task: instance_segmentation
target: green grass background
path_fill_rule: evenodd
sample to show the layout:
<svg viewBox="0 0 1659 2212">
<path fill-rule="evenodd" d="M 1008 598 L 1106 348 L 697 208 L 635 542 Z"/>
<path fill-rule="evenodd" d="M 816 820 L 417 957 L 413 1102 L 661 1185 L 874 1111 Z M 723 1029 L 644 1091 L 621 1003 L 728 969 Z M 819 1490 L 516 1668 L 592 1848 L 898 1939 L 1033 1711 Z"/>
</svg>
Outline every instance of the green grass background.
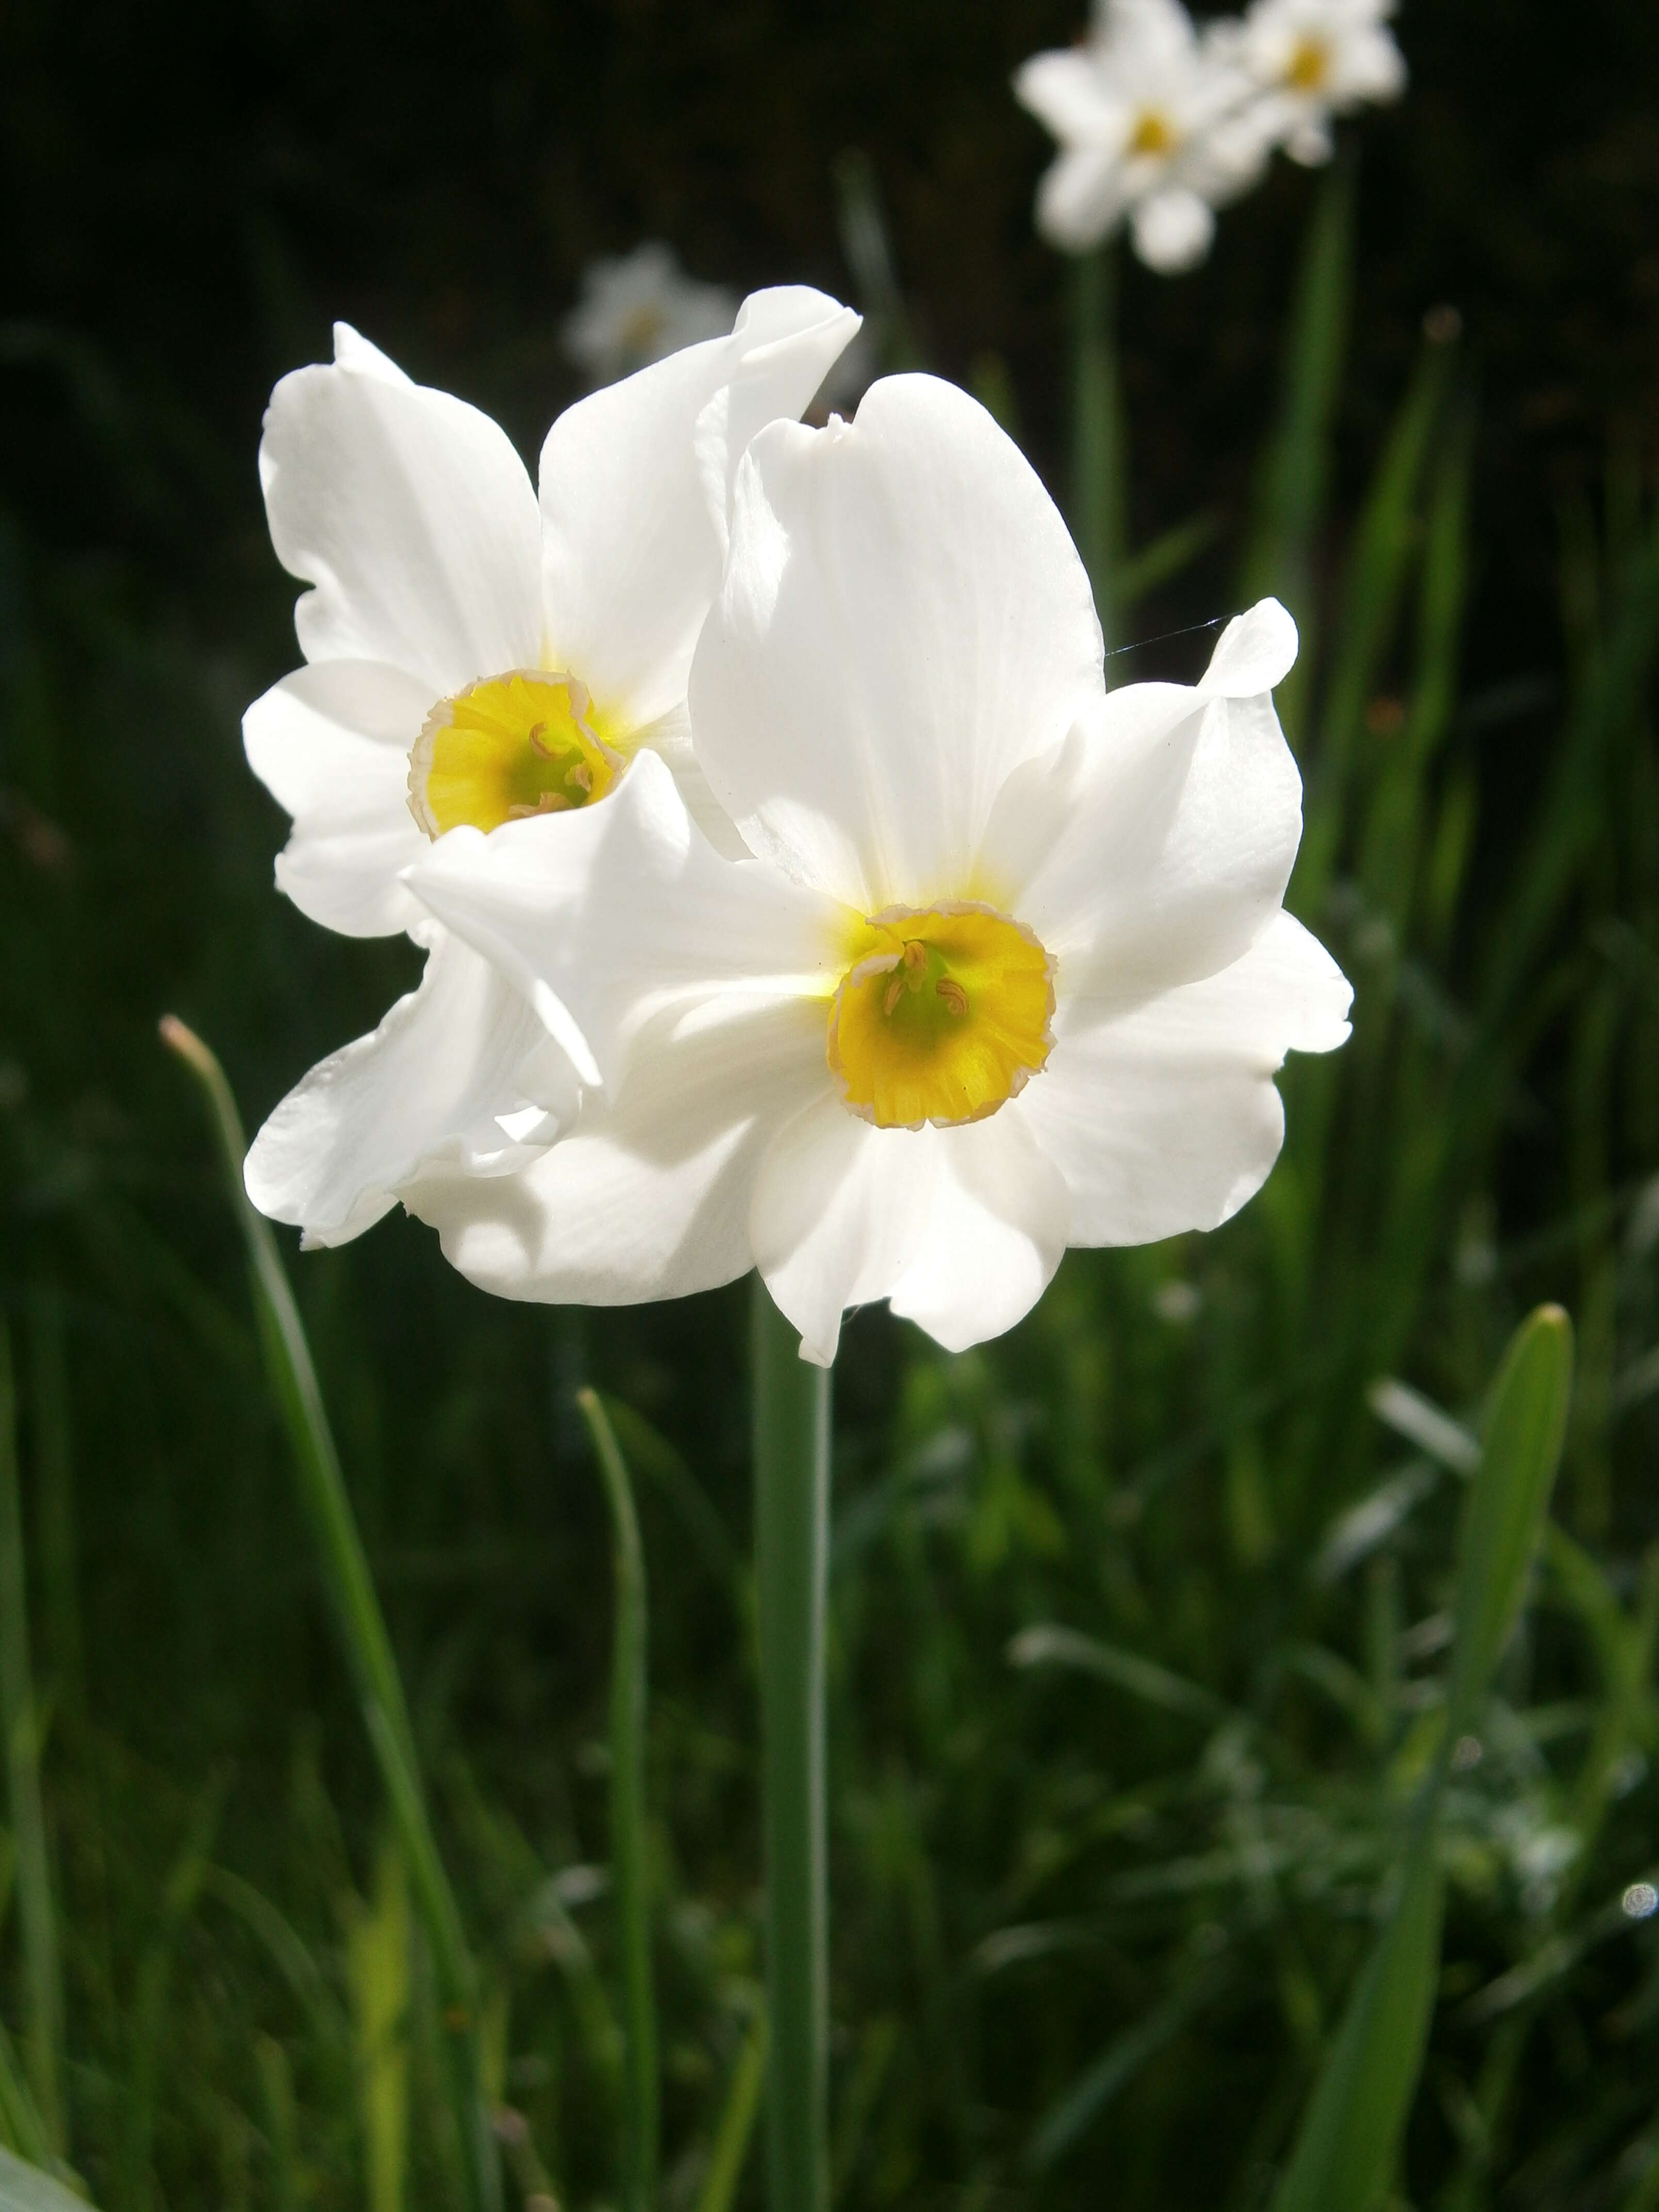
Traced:
<svg viewBox="0 0 1659 2212">
<path fill-rule="evenodd" d="M 1438 1828 L 1447 1924 L 1428 2054 L 1394 2186 L 1399 2202 L 1447 2212 L 1659 2205 L 1659 1923 L 1620 1908 L 1627 1885 L 1659 1877 L 1659 21 L 1635 1 L 1418 0 L 1401 24 L 1413 88 L 1334 185 L 1281 165 L 1226 216 L 1212 261 L 1171 284 L 1127 269 L 1119 301 L 1128 540 L 1166 573 L 1137 598 L 1113 572 L 1128 676 L 1192 678 L 1207 640 L 1173 635 L 1273 587 L 1304 625 L 1304 671 L 1282 704 L 1309 785 L 1309 836 L 1291 902 L 1341 958 L 1358 988 L 1345 1054 L 1284 1078 L 1290 1139 L 1267 1191 L 1224 1233 L 1141 1252 L 1072 1255 L 1040 1310 L 1007 1340 L 952 1361 L 880 1312 L 849 1328 L 838 1377 L 832 1596 L 835 2179 L 851 2208 L 1239 2208 L 1269 2202 L 1380 1917 L 1443 1729 L 1463 1444 L 1379 1377 L 1475 1429 L 1506 1340 L 1544 1297 L 1572 1312 L 1579 1364 L 1555 1517 L 1522 1629 L 1455 1771 Z M 234 1220 L 195 1091 L 154 1034 L 172 1008 L 220 1049 L 251 1121 L 323 1051 L 368 1025 L 416 972 L 408 947 L 348 943 L 311 928 L 270 888 L 283 823 L 240 761 L 237 720 L 295 656 L 253 477 L 258 414 L 283 369 L 323 356 L 334 315 L 499 416 L 528 453 L 576 391 L 556 341 L 581 268 L 596 253 L 668 236 L 699 274 L 857 289 L 839 244 L 849 147 L 884 200 L 908 319 L 906 340 L 994 400 L 1062 497 L 1067 447 L 1068 272 L 1030 236 L 1030 195 L 1044 149 L 1006 91 L 1009 69 L 1077 27 L 1065 5 L 429 6 L 11 4 L 0 18 L 0 1297 L 14 1358 L 27 1632 L 2 1583 L 9 1819 L 0 1844 L 0 2138 L 32 2156 L 57 2151 L 110 2212 L 459 2202 L 439 2006 L 266 1388 Z M 357 1247 L 290 1261 L 485 1995 L 511 2200 L 550 2195 L 569 2212 L 616 2202 L 623 2062 L 616 1927 L 606 1890 L 610 1543 L 603 1493 L 574 1392 L 593 1382 L 611 1403 L 635 1477 L 652 1589 L 648 1857 L 660 2010 L 665 2203 L 758 2203 L 758 2160 L 741 2157 L 757 2075 L 757 1815 L 741 1289 L 679 1306 L 600 1315 L 493 1305 L 443 1268 L 429 1236 L 389 1221 Z"/>
</svg>

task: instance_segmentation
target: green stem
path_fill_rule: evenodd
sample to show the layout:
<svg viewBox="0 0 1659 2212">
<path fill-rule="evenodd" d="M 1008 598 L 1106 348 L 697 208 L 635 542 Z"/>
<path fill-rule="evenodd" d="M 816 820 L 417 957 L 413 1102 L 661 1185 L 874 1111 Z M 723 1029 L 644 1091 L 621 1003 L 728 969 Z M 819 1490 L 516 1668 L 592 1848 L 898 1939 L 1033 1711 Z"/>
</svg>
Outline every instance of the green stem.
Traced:
<svg viewBox="0 0 1659 2212">
<path fill-rule="evenodd" d="M 1115 646 L 1119 586 L 1127 538 L 1127 476 L 1116 336 L 1117 267 L 1115 248 L 1109 245 L 1075 258 L 1073 266 L 1073 425 L 1071 520 L 1075 540 L 1089 574 L 1108 651 Z"/>
<path fill-rule="evenodd" d="M 647 1597 L 645 1564 L 628 1471 L 601 1400 L 590 1387 L 575 1394 L 599 1460 L 612 1523 L 616 1594 L 610 1717 L 612 1885 L 623 1960 L 626 2054 L 624 2115 L 625 2212 L 650 2212 L 656 2193 L 659 2126 L 658 2063 L 646 1839 L 646 1751 Z"/>
<path fill-rule="evenodd" d="M 477 1974 L 425 1803 L 413 1733 L 397 1664 L 349 1500 L 304 1332 L 270 1226 L 247 1200 L 241 1180 L 246 1144 L 234 1097 L 215 1054 L 183 1024 L 169 1015 L 161 1024 L 163 1041 L 186 1063 L 203 1086 L 213 1114 L 234 1205 L 243 1229 L 267 1374 L 289 1434 L 302 1501 L 320 1553 L 365 1724 L 416 1887 L 442 2008 L 451 2093 L 471 2212 L 501 2212 L 501 2172 L 480 2064 Z"/>
<path fill-rule="evenodd" d="M 769 2196 L 773 2212 L 825 2212 L 828 2203 L 827 2104 L 827 1874 L 823 1697 L 830 1473 L 830 1375 L 799 1358 L 798 1336 L 756 1279 L 751 1339 L 769 2065 L 767 2106 Z"/>
<path fill-rule="evenodd" d="M 7 1778 L 28 1999 L 27 2070 L 48 2144 L 58 2154 L 65 2147 L 60 2096 L 62 1995 L 39 1763 L 39 1720 L 30 1666 L 21 1496 L 15 1444 L 15 1399 L 9 1334 L 0 1324 L 0 1725 L 3 1725 Z"/>
</svg>

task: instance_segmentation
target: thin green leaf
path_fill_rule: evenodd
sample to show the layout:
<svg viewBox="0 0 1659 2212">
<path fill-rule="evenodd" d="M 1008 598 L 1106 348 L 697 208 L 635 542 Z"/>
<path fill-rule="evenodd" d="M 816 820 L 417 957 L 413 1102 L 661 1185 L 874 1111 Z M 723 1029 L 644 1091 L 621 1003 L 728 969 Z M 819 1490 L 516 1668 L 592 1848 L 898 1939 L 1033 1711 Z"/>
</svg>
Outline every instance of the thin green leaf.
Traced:
<svg viewBox="0 0 1659 2212">
<path fill-rule="evenodd" d="M 8 1796 L 15 1855 L 15 1879 L 23 1943 L 27 2008 L 25 2057 L 30 2083 L 51 2150 L 60 2154 L 66 2147 L 60 2087 L 62 2071 L 63 1994 L 40 1771 L 40 1723 L 30 1660 L 21 1503 L 16 1449 L 15 1395 L 9 1334 L 0 1323 L 0 1725 L 4 1732 Z"/>
<path fill-rule="evenodd" d="M 765 2073 L 767 2040 L 764 2009 L 758 2005 L 732 2068 L 702 2190 L 696 2201 L 696 2212 L 729 2212 L 740 2185 L 759 2110 Z"/>
<path fill-rule="evenodd" d="M 1510 1342 L 1491 1397 L 1480 1466 L 1471 1483 L 1461 1537 L 1455 1610 L 1455 1639 L 1448 1721 L 1449 1741 L 1466 1731 L 1483 1698 L 1523 1601 L 1564 1442 L 1572 1370 L 1572 1330 L 1567 1316 L 1558 1306 L 1542 1306 L 1523 1322 Z"/>
<path fill-rule="evenodd" d="M 1053 1663 L 1088 1673 L 1155 1705 L 1210 1724 L 1228 1717 L 1229 1708 L 1208 1690 L 1145 1658 L 1063 1626 L 1041 1623 L 1022 1631 L 1011 1640 L 1007 1655 L 1011 1663 L 1022 1668 Z"/>
<path fill-rule="evenodd" d="M 1408 1851 L 1399 1902 L 1352 1995 L 1270 2209 L 1277 2212 L 1370 2212 L 1391 2180 L 1400 2139 L 1420 2070 L 1437 1980 L 1443 1892 L 1432 1822 L 1425 1805 Z"/>
<path fill-rule="evenodd" d="M 483 2090 L 478 2046 L 477 1975 L 428 1812 L 403 1686 L 355 1517 L 301 1322 L 270 1225 L 248 1200 L 241 1181 L 245 1140 L 234 1100 L 216 1055 L 185 1024 L 169 1015 L 160 1024 L 163 1042 L 185 1063 L 202 1086 L 211 1110 L 231 1200 L 246 1245 L 259 1338 L 268 1379 L 289 1432 L 304 1505 L 322 1559 L 364 1721 L 416 1888 L 442 2002 L 448 2079 L 472 2212 L 499 2212 L 501 2188 L 499 2158 Z"/>
</svg>

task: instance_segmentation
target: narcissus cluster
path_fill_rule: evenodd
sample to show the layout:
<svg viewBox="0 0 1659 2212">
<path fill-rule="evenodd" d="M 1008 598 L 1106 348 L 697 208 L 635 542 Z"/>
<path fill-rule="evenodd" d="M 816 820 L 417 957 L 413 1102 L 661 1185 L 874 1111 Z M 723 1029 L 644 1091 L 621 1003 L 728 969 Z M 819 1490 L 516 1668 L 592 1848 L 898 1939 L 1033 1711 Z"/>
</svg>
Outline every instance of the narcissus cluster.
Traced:
<svg viewBox="0 0 1659 2212">
<path fill-rule="evenodd" d="M 1347 1035 L 1348 987 L 1325 951 L 1281 907 L 1301 829 L 1300 783 L 1271 701 L 1297 650 L 1291 618 L 1270 600 L 1231 623 L 1199 684 L 1107 687 L 1089 581 L 1059 514 L 1016 445 L 956 387 L 922 375 L 877 382 L 851 422 L 798 422 L 857 320 L 819 294 L 783 290 L 747 301 L 730 336 L 692 346 L 573 408 L 548 435 L 538 498 L 501 432 L 459 401 L 415 386 L 349 331 L 335 360 L 277 386 L 262 457 L 274 542 L 287 567 L 313 584 L 298 614 L 307 665 L 249 711 L 249 757 L 295 821 L 277 881 L 313 919 L 355 934 L 404 929 L 428 950 L 425 978 L 375 1031 L 313 1070 L 260 1131 L 246 1168 L 254 1201 L 325 1243 L 357 1234 L 396 1200 L 439 1228 L 447 1255 L 472 1280 L 511 1297 L 613 1304 L 678 1296 L 758 1269 L 813 1360 L 832 1359 L 846 1310 L 882 1298 L 953 1349 L 1007 1329 L 1039 1297 L 1067 1244 L 1129 1243 L 1218 1225 L 1261 1187 L 1283 1139 L 1274 1074 L 1288 1049 L 1328 1051 Z"/>
</svg>

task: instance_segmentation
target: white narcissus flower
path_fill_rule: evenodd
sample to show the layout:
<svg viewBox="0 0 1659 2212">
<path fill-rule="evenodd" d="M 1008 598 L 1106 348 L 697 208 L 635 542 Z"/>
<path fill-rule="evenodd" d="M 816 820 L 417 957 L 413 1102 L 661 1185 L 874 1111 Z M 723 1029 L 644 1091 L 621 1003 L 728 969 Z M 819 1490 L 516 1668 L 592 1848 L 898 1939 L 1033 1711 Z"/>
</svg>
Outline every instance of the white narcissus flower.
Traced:
<svg viewBox="0 0 1659 2212">
<path fill-rule="evenodd" d="M 1407 79 L 1405 62 L 1386 23 L 1395 12 L 1395 0 L 1255 0 L 1240 23 L 1230 27 L 1230 48 L 1263 91 L 1258 118 L 1268 137 L 1304 165 L 1328 161 L 1333 150 L 1331 119 L 1364 103 L 1390 101 L 1400 95 Z"/>
<path fill-rule="evenodd" d="M 410 1200 L 471 1279 L 514 1297 L 620 1304 L 713 1286 L 756 1265 L 813 1360 L 832 1358 L 845 1308 L 882 1297 L 954 1350 L 1006 1330 L 1037 1299 L 1067 1244 L 1134 1243 L 1222 1223 L 1261 1185 L 1283 1140 L 1274 1074 L 1288 1048 L 1323 1052 L 1346 1038 L 1349 988 L 1326 952 L 1280 906 L 1300 833 L 1300 783 L 1269 696 L 1295 656 L 1294 625 L 1272 600 L 1229 626 L 1200 685 L 1103 686 L 1101 637 L 1082 563 L 1035 472 L 975 402 L 929 377 L 878 381 L 851 423 L 763 431 L 739 468 L 726 580 L 696 655 L 690 698 L 699 758 L 751 855 L 726 858 L 702 835 L 661 762 L 641 757 L 604 809 L 442 839 L 406 878 L 436 915 L 512 975 L 552 1023 L 575 1017 L 601 1082 L 572 1133 L 508 1182 L 431 1177 Z"/>
<path fill-rule="evenodd" d="M 1180 0 L 1102 0 L 1090 36 L 1076 47 L 1034 55 L 1014 76 L 1015 95 L 1051 131 L 1061 149 L 1038 189 L 1037 223 L 1045 238 L 1062 250 L 1082 252 L 1101 243 L 1127 222 L 1136 253 L 1150 266 L 1170 274 L 1191 267 L 1207 252 L 1214 231 L 1213 210 L 1249 188 L 1262 173 L 1271 143 L 1249 114 L 1253 82 L 1225 43 L 1199 35 Z"/>
<path fill-rule="evenodd" d="M 597 386 L 650 364 L 688 345 L 724 334 L 730 329 L 738 302 L 726 288 L 691 278 L 683 271 L 671 246 L 650 240 L 623 257 L 599 260 L 585 272 L 580 301 L 565 320 L 562 333 L 566 350 Z"/>
<path fill-rule="evenodd" d="M 580 1087 L 568 1058 L 509 983 L 438 924 L 398 879 L 430 842 L 465 824 L 479 835 L 526 815 L 570 815 L 599 799 L 641 746 L 671 756 L 704 821 L 732 842 L 700 783 L 685 736 L 684 696 L 693 649 L 722 574 L 732 486 L 741 451 L 763 423 L 799 412 L 859 323 L 849 309 L 809 289 L 755 294 L 726 337 L 690 348 L 570 408 L 552 427 L 541 453 L 539 495 L 502 430 L 460 399 L 417 386 L 347 325 L 336 326 L 336 361 L 284 377 L 268 411 L 259 459 L 273 543 L 285 568 L 313 586 L 298 601 L 295 626 L 308 664 L 257 701 L 243 725 L 249 762 L 295 821 L 276 882 L 308 917 L 351 936 L 407 933 L 428 951 L 423 979 L 374 1032 L 325 1060 L 283 1102 L 258 1134 L 246 1164 L 249 1195 L 270 1216 L 302 1226 L 309 1243 L 339 1243 L 364 1230 L 436 1158 L 473 1173 L 506 1175 L 533 1158 L 576 1114 Z"/>
</svg>

